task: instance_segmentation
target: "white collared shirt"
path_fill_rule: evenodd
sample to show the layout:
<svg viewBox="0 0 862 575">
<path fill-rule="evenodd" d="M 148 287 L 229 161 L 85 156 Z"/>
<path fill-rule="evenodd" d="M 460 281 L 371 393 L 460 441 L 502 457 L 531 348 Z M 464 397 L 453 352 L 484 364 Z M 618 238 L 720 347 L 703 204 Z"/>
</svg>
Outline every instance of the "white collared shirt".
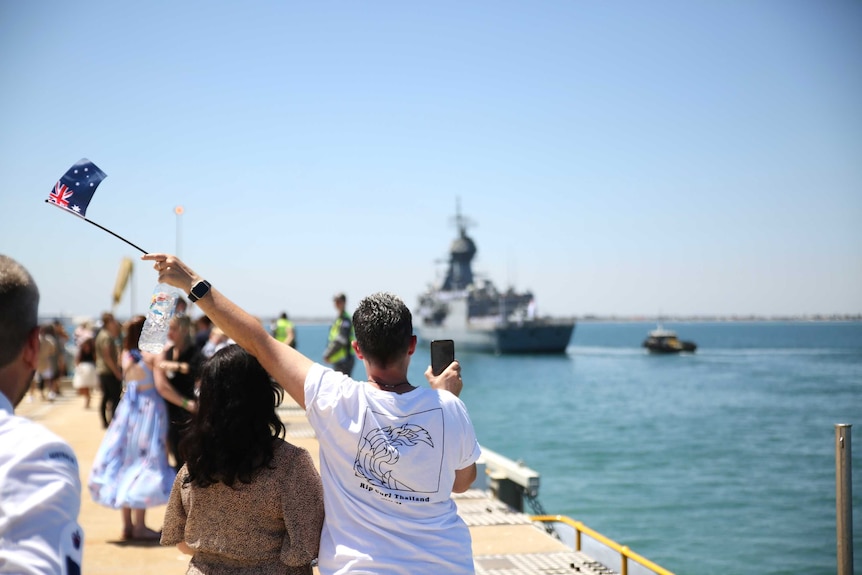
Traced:
<svg viewBox="0 0 862 575">
<path fill-rule="evenodd" d="M 0 574 L 10 573 L 40 575 L 46 574 L 80 575 L 83 546 L 83 530 L 78 523 L 81 500 L 81 486 L 77 458 L 68 443 L 45 427 L 25 418 L 14 415 L 13 407 L 7 397 L 0 392 Z"/>
</svg>

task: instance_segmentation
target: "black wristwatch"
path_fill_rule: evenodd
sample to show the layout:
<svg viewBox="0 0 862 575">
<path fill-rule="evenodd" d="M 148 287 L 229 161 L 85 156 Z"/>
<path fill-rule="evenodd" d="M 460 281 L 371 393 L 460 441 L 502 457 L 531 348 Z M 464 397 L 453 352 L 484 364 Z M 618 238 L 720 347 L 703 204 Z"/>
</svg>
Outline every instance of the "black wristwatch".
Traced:
<svg viewBox="0 0 862 575">
<path fill-rule="evenodd" d="M 205 280 L 199 280 L 192 288 L 188 295 L 188 299 L 193 303 L 204 297 L 209 291 L 211 287 L 211 283 Z"/>
</svg>

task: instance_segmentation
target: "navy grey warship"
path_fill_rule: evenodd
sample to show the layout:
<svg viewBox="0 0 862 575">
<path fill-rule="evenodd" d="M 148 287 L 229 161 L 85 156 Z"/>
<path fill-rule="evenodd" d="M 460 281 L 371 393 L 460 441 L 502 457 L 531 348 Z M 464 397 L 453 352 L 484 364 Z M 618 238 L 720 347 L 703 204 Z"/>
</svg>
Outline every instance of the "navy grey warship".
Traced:
<svg viewBox="0 0 862 575">
<path fill-rule="evenodd" d="M 459 235 L 451 244 L 447 273 L 442 285 L 432 286 L 419 297 L 418 334 L 422 340 L 453 339 L 457 349 L 501 354 L 528 353 L 565 353 L 575 326 L 575 319 L 558 319 L 537 316 L 534 296 L 530 291 L 517 293 L 513 288 L 500 293 L 490 280 L 477 281 L 472 270 L 471 263 L 477 251 L 475 243 L 466 233 L 467 220 L 461 216 L 460 207 L 456 212 L 455 221 Z"/>
</svg>

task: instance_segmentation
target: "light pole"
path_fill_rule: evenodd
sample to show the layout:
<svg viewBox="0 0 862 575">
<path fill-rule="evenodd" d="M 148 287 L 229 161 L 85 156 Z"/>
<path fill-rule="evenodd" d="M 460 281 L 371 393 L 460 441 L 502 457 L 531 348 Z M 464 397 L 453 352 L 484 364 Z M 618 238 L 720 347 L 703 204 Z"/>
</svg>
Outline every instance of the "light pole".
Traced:
<svg viewBox="0 0 862 575">
<path fill-rule="evenodd" d="M 176 235 L 175 254 L 179 257 L 181 257 L 181 217 L 184 211 L 183 206 L 177 205 L 174 210 L 176 217 Z"/>
</svg>

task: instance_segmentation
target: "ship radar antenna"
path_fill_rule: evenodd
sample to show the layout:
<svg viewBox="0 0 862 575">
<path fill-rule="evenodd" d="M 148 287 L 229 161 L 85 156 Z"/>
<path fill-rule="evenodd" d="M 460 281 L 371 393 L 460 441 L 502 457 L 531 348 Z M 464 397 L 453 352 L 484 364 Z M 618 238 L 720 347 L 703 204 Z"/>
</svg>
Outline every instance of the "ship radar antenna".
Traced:
<svg viewBox="0 0 862 575">
<path fill-rule="evenodd" d="M 456 197 L 456 215 L 452 220 L 455 224 L 461 237 L 466 236 L 466 231 L 467 227 L 472 227 L 476 225 L 474 221 L 461 214 L 460 197 Z"/>
</svg>

